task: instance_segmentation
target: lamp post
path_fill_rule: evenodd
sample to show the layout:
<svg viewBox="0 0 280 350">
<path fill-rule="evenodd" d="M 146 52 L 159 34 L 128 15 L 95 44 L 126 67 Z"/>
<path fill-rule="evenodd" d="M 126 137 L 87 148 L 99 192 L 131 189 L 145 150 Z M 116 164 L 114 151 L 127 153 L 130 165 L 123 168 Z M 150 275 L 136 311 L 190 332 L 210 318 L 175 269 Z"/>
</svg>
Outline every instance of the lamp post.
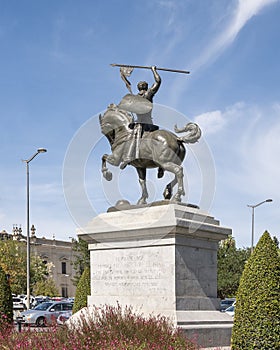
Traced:
<svg viewBox="0 0 280 350">
<path fill-rule="evenodd" d="M 27 184 L 26 189 L 27 187 L 27 225 L 26 229 L 27 243 L 27 303 L 26 305 L 28 310 L 30 307 L 30 235 L 29 210 L 29 164 L 39 153 L 43 153 L 47 152 L 47 150 L 43 148 L 39 148 L 36 153 L 32 155 L 29 159 L 25 160 L 22 161 L 26 163 L 26 168 Z"/>
<path fill-rule="evenodd" d="M 274 200 L 270 199 L 267 199 L 257 204 L 253 205 L 246 205 L 251 208 L 252 208 L 252 229 L 251 246 L 251 253 L 253 253 L 254 247 L 254 212 L 255 208 L 267 202 L 271 202 Z"/>
</svg>

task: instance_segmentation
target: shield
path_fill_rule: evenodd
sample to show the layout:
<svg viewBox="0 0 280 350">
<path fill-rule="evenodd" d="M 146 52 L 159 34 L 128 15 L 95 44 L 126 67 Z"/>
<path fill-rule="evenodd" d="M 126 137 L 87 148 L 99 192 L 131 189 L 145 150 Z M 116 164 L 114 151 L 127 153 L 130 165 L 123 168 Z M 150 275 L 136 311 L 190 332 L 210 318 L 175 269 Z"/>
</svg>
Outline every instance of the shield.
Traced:
<svg viewBox="0 0 280 350">
<path fill-rule="evenodd" d="M 118 107 L 126 111 L 138 114 L 145 114 L 151 112 L 153 106 L 151 102 L 145 98 L 142 97 L 138 95 L 128 94 L 123 97 L 123 98 L 119 104 Z"/>
</svg>

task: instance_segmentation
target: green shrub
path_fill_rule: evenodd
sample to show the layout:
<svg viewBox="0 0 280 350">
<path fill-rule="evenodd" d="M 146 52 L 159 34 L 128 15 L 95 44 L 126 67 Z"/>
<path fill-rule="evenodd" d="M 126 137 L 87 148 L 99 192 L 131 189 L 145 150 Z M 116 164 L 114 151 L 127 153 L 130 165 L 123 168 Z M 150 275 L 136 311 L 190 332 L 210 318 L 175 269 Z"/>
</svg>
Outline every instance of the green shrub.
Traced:
<svg viewBox="0 0 280 350">
<path fill-rule="evenodd" d="M 10 287 L 7 278 L 6 274 L 0 265 L 0 307 L 1 321 L 5 320 L 10 324 L 13 320 L 13 308 L 12 295 Z"/>
<path fill-rule="evenodd" d="M 271 238 L 268 232 L 265 232 L 259 241 L 253 253 L 245 266 L 240 282 L 238 290 L 235 310 L 234 323 L 232 335 L 232 350 L 253 350 L 258 349 L 265 350 L 280 349 L 280 260 L 275 242 Z"/>
<path fill-rule="evenodd" d="M 80 310 L 81 309 L 87 306 L 87 296 L 90 295 L 90 271 L 89 267 L 86 267 L 79 281 L 77 286 L 74 304 L 73 309 L 73 314 Z"/>
</svg>

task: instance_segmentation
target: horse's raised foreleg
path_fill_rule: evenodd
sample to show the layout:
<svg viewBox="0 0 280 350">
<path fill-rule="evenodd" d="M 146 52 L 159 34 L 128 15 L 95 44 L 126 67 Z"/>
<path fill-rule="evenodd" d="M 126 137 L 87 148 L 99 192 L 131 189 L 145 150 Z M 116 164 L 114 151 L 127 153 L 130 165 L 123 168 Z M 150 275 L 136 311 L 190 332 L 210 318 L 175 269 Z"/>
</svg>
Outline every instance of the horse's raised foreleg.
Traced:
<svg viewBox="0 0 280 350">
<path fill-rule="evenodd" d="M 177 181 L 178 183 L 178 188 L 176 193 L 171 199 L 171 201 L 177 202 L 181 202 L 181 197 L 185 195 L 183 180 L 183 167 L 174 163 L 170 162 L 168 162 L 161 165 L 163 169 L 173 173 L 175 175 L 175 179 L 169 184 L 168 184 L 166 189 L 165 190 L 164 194 L 169 195 L 171 198 L 172 189 L 172 185 L 174 185 L 174 187 Z M 168 191 L 171 189 L 171 190 L 170 194 Z M 164 198 L 168 199 L 167 197 Z"/>
<path fill-rule="evenodd" d="M 146 185 L 146 168 L 136 168 L 139 177 L 139 181 L 142 191 L 142 195 L 140 199 L 139 199 L 137 203 L 138 205 L 145 204 L 147 203 L 148 193 Z"/>
<path fill-rule="evenodd" d="M 107 181 L 111 181 L 112 179 L 112 173 L 108 170 L 107 165 L 107 163 L 106 163 L 108 159 L 108 157 L 111 157 L 107 154 L 104 154 L 102 157 L 102 169 L 101 169 L 103 176 Z"/>
<path fill-rule="evenodd" d="M 103 175 L 107 181 L 111 181 L 112 179 L 112 173 L 108 170 L 107 166 L 107 162 L 112 165 L 115 166 L 119 166 L 120 162 L 121 162 L 123 149 L 125 143 L 124 142 L 122 148 L 121 146 L 114 149 L 113 153 L 109 155 L 108 154 L 104 154 L 102 157 L 102 171 Z"/>
</svg>

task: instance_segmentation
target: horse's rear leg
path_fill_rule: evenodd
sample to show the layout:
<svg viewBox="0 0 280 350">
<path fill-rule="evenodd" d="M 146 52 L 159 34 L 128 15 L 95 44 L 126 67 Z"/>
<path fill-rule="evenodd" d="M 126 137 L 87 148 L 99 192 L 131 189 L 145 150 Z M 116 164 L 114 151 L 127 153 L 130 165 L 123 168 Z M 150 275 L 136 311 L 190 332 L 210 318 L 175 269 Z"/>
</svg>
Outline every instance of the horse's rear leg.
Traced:
<svg viewBox="0 0 280 350">
<path fill-rule="evenodd" d="M 172 194 L 172 185 L 173 183 L 175 187 L 176 182 L 178 182 L 178 188 L 176 193 L 172 198 L 171 200 L 177 202 L 181 202 L 181 197 L 185 195 L 183 180 L 183 167 L 179 165 L 169 162 L 162 164 L 162 167 L 163 169 L 173 173 L 175 175 L 175 179 L 169 184 L 166 186 L 170 185 L 169 188 L 169 190 L 171 186 L 171 192 Z M 171 194 L 170 195 L 171 198 Z"/>
<path fill-rule="evenodd" d="M 139 181 L 142 191 L 142 195 L 140 199 L 138 200 L 137 204 L 139 205 L 143 204 L 147 204 L 148 193 L 146 185 L 146 168 L 136 168 L 139 177 Z"/>
<path fill-rule="evenodd" d="M 173 191 L 174 186 L 177 184 L 177 177 L 175 176 L 173 180 L 169 183 L 167 185 L 163 193 L 164 198 L 169 200 L 170 199 L 171 199 Z"/>
</svg>

